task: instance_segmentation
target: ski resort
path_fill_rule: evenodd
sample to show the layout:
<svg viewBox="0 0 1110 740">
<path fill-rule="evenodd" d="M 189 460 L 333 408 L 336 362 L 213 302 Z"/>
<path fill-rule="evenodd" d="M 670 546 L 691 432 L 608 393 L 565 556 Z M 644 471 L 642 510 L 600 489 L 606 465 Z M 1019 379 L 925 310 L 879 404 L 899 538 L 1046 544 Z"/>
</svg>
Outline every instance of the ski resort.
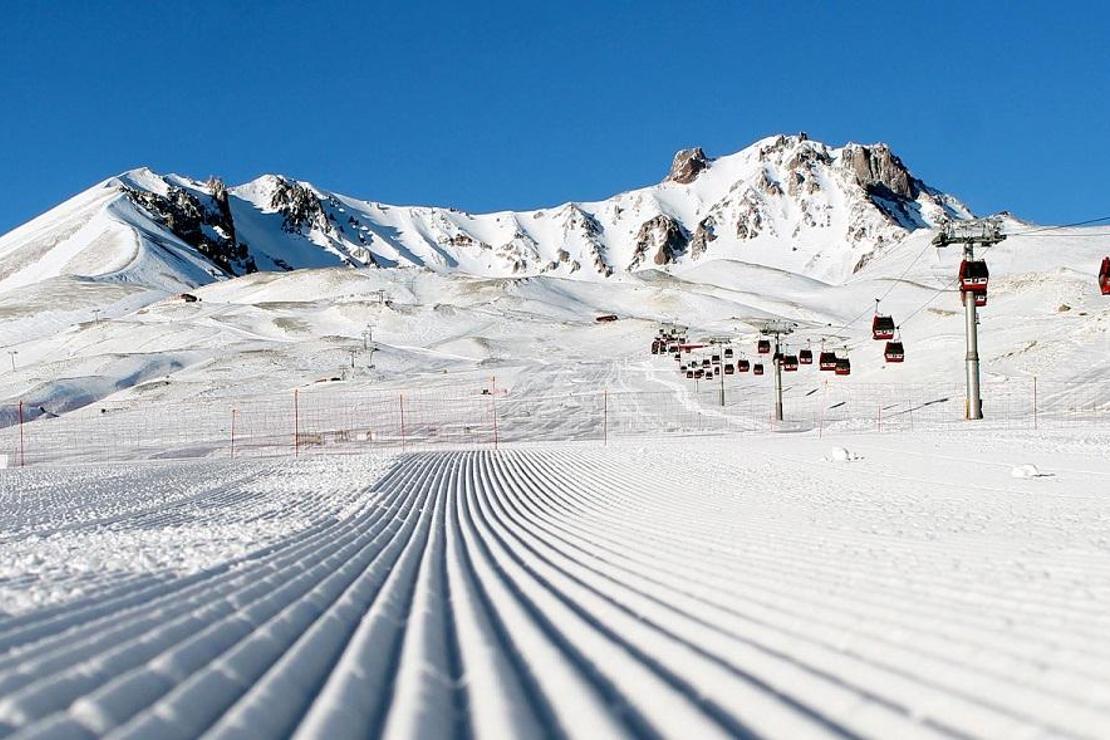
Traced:
<svg viewBox="0 0 1110 740">
<path fill-rule="evenodd" d="M 822 9 L 675 9 L 649 1 L 622 25 L 601 8 L 436 10 L 434 25 L 413 9 L 303 8 L 94 11 L 50 26 L 73 48 L 97 48 L 100 68 L 55 44 L 69 71 L 8 65 L 43 83 L 65 73 L 75 117 L 42 135 L 72 134 L 45 159 L 74 157 L 63 178 L 47 160 L 25 186 L 48 188 L 51 207 L 28 210 L 21 191 L 0 199 L 0 531 L 0 738 L 1104 738 L 1110 736 L 1110 216 L 1097 187 L 1059 183 L 1069 162 L 1037 160 L 1040 149 L 1080 157 L 1076 142 L 1025 131 L 1014 111 L 999 113 L 1026 147 L 977 178 L 957 159 L 985 140 L 975 121 L 937 124 L 920 101 L 944 79 L 947 100 L 977 94 L 954 41 L 922 64 L 860 65 L 857 31 L 903 43 L 938 21 L 912 8 L 913 22 L 831 17 Z M 193 31 L 191 59 L 219 60 L 223 82 L 168 81 L 114 59 L 156 59 Z M 0 89 L 19 109 L 0 118 L 36 140 L 32 99 Z M 114 136 L 123 114 L 94 96 L 110 88 L 145 120 Z M 43 38 L 42 19 L 12 11 L 13 38 Z M 709 60 L 752 97 L 722 95 Z M 1105 171 L 1106 152 L 1089 150 L 1082 172 Z M 776 125 L 806 119 L 830 137 Z M 783 91 L 813 101 L 800 118 Z M 388 186 L 402 169 L 415 196 Z M 675 38 L 696 17 L 699 33 Z"/>
</svg>

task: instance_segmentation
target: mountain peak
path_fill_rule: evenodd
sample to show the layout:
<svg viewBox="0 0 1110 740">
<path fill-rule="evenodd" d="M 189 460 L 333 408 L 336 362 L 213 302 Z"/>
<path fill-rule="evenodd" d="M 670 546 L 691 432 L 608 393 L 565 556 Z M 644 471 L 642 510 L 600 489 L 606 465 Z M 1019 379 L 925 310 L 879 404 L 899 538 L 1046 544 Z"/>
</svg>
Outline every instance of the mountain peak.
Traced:
<svg viewBox="0 0 1110 740">
<path fill-rule="evenodd" d="M 694 181 L 700 173 L 710 166 L 710 161 L 701 147 L 681 149 L 674 156 L 670 170 L 666 180 L 684 184 L 688 184 Z"/>
<path fill-rule="evenodd" d="M 37 262 L 47 244 L 67 242 L 57 255 L 8 282 L 18 284 L 58 273 L 103 276 L 155 285 L 187 285 L 251 272 L 334 266 L 412 266 L 491 277 L 550 274 L 592 280 L 641 269 L 682 270 L 706 260 L 729 259 L 775 267 L 837 284 L 917 230 L 972 215 L 959 201 L 919 181 L 886 144 L 829 146 L 800 133 L 767 137 L 736 153 L 712 158 L 700 146 L 679 150 L 663 183 L 620 193 L 602 201 L 568 203 L 548 209 L 524 212 L 465 213 L 453 208 L 395 206 L 347 197 L 280 174 L 267 174 L 235 187 L 137 168 L 105 181 L 118 195 L 100 188 L 38 221 L 35 228 L 5 236 L 9 253 L 26 249 L 28 264 Z M 67 237 L 75 219 L 87 226 Z M 105 219 L 95 217 L 98 208 L 108 208 Z M 165 264 L 145 264 L 159 254 Z M 110 235 L 113 249 L 100 249 Z M 184 273 L 172 265 L 189 263 Z"/>
</svg>

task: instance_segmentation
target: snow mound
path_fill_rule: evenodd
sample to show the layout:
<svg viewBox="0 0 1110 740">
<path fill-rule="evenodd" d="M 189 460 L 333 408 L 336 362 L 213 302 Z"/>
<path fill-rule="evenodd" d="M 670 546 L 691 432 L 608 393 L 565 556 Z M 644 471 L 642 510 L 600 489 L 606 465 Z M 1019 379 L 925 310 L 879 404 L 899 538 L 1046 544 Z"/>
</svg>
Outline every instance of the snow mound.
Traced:
<svg viewBox="0 0 1110 740">
<path fill-rule="evenodd" d="M 1012 467 L 1011 472 L 1011 477 L 1017 479 L 1029 479 L 1043 477 L 1047 477 L 1051 474 L 1042 473 L 1034 464 L 1023 464 Z"/>
<path fill-rule="evenodd" d="M 849 450 L 843 447 L 832 447 L 823 459 L 827 462 L 836 462 L 843 463 L 855 461 L 862 459 L 862 457 L 849 451 Z"/>
</svg>

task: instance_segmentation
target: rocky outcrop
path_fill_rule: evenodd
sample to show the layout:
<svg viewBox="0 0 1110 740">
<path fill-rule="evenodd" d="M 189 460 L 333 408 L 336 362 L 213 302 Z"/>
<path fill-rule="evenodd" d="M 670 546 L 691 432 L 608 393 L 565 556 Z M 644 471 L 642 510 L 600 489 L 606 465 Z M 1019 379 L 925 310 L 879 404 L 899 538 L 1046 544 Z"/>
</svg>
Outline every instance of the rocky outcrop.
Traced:
<svg viewBox="0 0 1110 740">
<path fill-rule="evenodd" d="M 715 232 L 716 222 L 713 216 L 707 216 L 698 223 L 693 237 L 690 243 L 690 255 L 692 259 L 697 259 L 703 255 L 706 251 L 709 243 L 717 239 L 717 236 Z"/>
<path fill-rule="evenodd" d="M 271 195 L 270 206 L 283 215 L 282 229 L 290 233 L 303 233 L 306 227 L 314 227 L 325 233 L 331 233 L 333 228 L 322 207 L 319 198 L 308 188 L 297 182 L 278 177 Z"/>
<path fill-rule="evenodd" d="M 854 176 L 856 181 L 870 193 L 876 193 L 882 195 L 892 194 L 898 197 L 911 200 L 917 197 L 921 191 L 920 184 L 911 174 L 899 158 L 884 144 L 869 146 L 848 143 L 841 152 L 840 165 Z"/>
<path fill-rule="evenodd" d="M 674 218 L 661 214 L 643 223 L 636 236 L 634 255 L 628 267 L 630 271 L 640 268 L 648 254 L 653 253 L 652 260 L 655 265 L 661 266 L 675 262 L 679 256 L 685 252 L 691 239 L 685 229 Z"/>
<path fill-rule="evenodd" d="M 766 228 L 773 234 L 773 227 L 765 216 L 765 207 L 763 199 L 754 190 L 749 189 L 740 200 L 737 207 L 736 226 L 736 235 L 739 240 L 749 240 L 754 239 L 762 234 Z"/>
<path fill-rule="evenodd" d="M 226 189 L 221 181 L 215 180 L 213 194 L 207 203 L 199 196 L 181 187 L 168 186 L 165 194 L 120 185 L 120 189 L 131 201 L 183 242 L 193 247 L 226 273 L 236 275 L 251 273 L 257 270 L 254 260 L 250 255 L 247 245 L 238 242 Z"/>
<path fill-rule="evenodd" d="M 676 153 L 666 180 L 682 184 L 688 184 L 694 181 L 700 173 L 709 167 L 710 162 L 702 148 L 697 147 L 680 150 Z"/>
</svg>

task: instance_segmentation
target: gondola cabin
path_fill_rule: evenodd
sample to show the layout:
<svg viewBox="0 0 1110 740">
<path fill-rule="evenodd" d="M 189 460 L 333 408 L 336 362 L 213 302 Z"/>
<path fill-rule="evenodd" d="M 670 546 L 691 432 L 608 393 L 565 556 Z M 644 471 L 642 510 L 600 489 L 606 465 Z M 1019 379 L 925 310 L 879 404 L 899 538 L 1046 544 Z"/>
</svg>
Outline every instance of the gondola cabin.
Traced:
<svg viewBox="0 0 1110 740">
<path fill-rule="evenodd" d="M 851 375 L 851 367 L 850 360 L 846 357 L 836 359 L 835 374 L 839 376 L 842 375 Z"/>
<path fill-rule="evenodd" d="M 698 369 L 694 371 L 694 378 L 696 379 L 700 379 L 704 377 L 704 372 L 702 369 Z"/>
<path fill-rule="evenodd" d="M 731 348 L 726 348 L 724 351 L 724 359 L 732 359 L 734 356 L 734 350 Z"/>
<path fill-rule="evenodd" d="M 753 367 L 752 371 L 754 375 L 764 375 L 764 370 L 762 363 L 756 363 Z"/>
<path fill-rule="evenodd" d="M 978 307 L 982 307 L 987 305 L 987 293 L 983 292 L 981 293 L 973 293 L 975 304 Z"/>
<path fill-rule="evenodd" d="M 771 348 L 770 341 L 766 339 L 762 339 L 757 341 L 757 352 L 760 354 L 768 354 L 771 352 Z"/>
<path fill-rule="evenodd" d="M 711 364 L 709 359 L 703 359 L 700 365 L 704 368 L 709 368 Z"/>
<path fill-rule="evenodd" d="M 1102 261 L 1099 276 L 1099 287 L 1102 295 L 1110 295 L 1110 256 L 1106 256 Z"/>
<path fill-rule="evenodd" d="M 824 371 L 836 371 L 837 359 L 835 353 L 822 351 L 819 356 L 819 370 Z"/>
<path fill-rule="evenodd" d="M 712 364 L 717 365 L 721 363 L 721 354 L 713 354 L 711 357 Z"/>
<path fill-rule="evenodd" d="M 798 370 L 798 357 L 794 355 L 784 355 L 781 360 L 783 370 L 789 372 L 793 372 Z"/>
<path fill-rule="evenodd" d="M 888 340 L 893 339 L 896 329 L 893 317 L 884 315 L 875 314 L 873 318 L 872 329 L 874 340 Z"/>
<path fill-rule="evenodd" d="M 733 375 L 735 371 L 735 367 L 731 364 L 726 364 L 724 367 L 724 375 Z"/>
<path fill-rule="evenodd" d="M 653 342 L 651 346 L 651 353 L 654 355 L 658 355 L 660 352 L 660 346 L 658 342 Z"/>
<path fill-rule="evenodd" d="M 904 362 L 904 350 L 902 341 L 888 341 L 885 348 L 884 355 L 886 363 L 900 363 Z"/>
<path fill-rule="evenodd" d="M 687 370 L 686 373 L 686 378 L 689 379 L 693 379 L 695 374 L 693 370 Z"/>
<path fill-rule="evenodd" d="M 737 363 L 737 371 L 743 373 L 750 371 L 750 362 L 746 360 L 739 360 Z"/>
<path fill-rule="evenodd" d="M 959 272 L 960 292 L 986 293 L 988 288 L 989 272 L 986 262 L 982 260 L 962 260 Z"/>
<path fill-rule="evenodd" d="M 811 350 L 807 349 L 803 349 L 799 351 L 798 360 L 800 364 L 805 365 L 809 365 L 813 363 L 813 355 Z"/>
</svg>

